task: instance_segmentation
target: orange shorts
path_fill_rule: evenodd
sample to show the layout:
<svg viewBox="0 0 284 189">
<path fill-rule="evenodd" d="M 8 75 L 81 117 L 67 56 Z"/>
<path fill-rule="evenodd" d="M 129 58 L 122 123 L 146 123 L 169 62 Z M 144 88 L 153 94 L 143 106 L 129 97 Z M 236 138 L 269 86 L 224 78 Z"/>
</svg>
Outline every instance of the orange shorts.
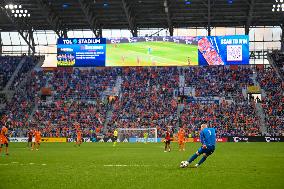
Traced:
<svg viewBox="0 0 284 189">
<path fill-rule="evenodd" d="M 179 145 L 184 144 L 186 142 L 184 140 L 180 140 L 178 141 Z"/>
<path fill-rule="evenodd" d="M 77 137 L 77 142 L 81 142 L 82 140 L 82 138 L 81 137 Z"/>
<path fill-rule="evenodd" d="M 0 139 L 0 144 L 8 144 L 8 140 L 5 136 L 1 136 Z"/>
<path fill-rule="evenodd" d="M 35 139 L 36 144 L 37 143 L 40 143 L 41 141 L 41 139 Z"/>
</svg>

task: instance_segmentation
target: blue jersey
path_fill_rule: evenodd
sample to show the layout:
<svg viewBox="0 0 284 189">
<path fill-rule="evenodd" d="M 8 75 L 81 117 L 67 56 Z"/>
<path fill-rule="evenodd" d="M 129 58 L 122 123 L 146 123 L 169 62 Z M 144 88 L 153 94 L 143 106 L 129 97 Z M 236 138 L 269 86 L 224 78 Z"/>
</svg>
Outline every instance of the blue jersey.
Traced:
<svg viewBox="0 0 284 189">
<path fill-rule="evenodd" d="M 200 140 L 203 145 L 210 146 L 215 146 L 216 140 L 216 136 L 215 129 L 213 128 L 204 128 L 200 133 Z"/>
</svg>

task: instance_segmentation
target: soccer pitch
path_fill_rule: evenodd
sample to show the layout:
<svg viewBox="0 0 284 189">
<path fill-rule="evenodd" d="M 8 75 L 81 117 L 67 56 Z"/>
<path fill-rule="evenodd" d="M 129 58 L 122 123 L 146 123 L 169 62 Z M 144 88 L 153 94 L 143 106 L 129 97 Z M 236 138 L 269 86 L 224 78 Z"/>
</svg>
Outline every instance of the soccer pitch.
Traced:
<svg viewBox="0 0 284 189">
<path fill-rule="evenodd" d="M 106 50 L 106 66 L 188 66 L 189 64 L 188 60 L 190 60 L 190 65 L 198 65 L 198 49 L 197 45 L 192 45 L 182 44 L 171 42 L 137 42 L 135 43 L 108 44 Z M 149 48 L 151 49 L 149 54 Z"/>
<path fill-rule="evenodd" d="M 73 147 L 74 143 L 42 143 L 41 147 L 39 151 L 30 151 L 24 143 L 10 143 L 10 156 L 0 156 L 0 189 L 23 189 L 27 188 L 46 189 L 64 188 L 68 189 L 91 188 L 107 188 L 124 189 L 129 188 L 134 189 L 143 188 L 147 189 L 154 188 L 214 188 L 218 189 L 223 188 L 270 188 L 283 188 L 284 182 L 284 143 L 218 143 L 215 153 L 207 159 L 205 163 L 198 168 L 187 168 L 183 169 L 179 168 L 180 161 L 187 159 L 201 145 L 196 143 L 190 143 L 186 145 L 186 152 L 179 152 L 177 149 L 177 144 L 172 144 L 173 151 L 169 153 L 163 153 L 164 144 L 160 143 L 156 144 L 120 143 L 114 148 L 111 143 L 83 143 L 81 147 Z"/>
</svg>

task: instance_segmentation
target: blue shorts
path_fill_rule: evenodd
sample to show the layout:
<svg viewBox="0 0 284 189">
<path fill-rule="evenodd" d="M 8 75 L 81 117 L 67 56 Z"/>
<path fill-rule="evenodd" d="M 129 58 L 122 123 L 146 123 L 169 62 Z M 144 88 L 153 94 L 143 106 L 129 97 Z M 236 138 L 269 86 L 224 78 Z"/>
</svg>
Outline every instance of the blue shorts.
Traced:
<svg viewBox="0 0 284 189">
<path fill-rule="evenodd" d="M 211 155 L 211 153 L 212 155 L 215 150 L 215 146 L 207 146 L 207 148 L 205 149 L 202 148 L 202 145 L 198 150 L 198 152 L 200 155 L 205 153 L 207 156 Z"/>
</svg>

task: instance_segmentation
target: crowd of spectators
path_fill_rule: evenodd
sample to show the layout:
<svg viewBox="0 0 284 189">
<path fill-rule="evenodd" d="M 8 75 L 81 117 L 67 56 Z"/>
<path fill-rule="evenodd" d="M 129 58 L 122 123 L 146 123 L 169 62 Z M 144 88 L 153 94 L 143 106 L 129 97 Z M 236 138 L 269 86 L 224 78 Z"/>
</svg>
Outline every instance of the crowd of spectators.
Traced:
<svg viewBox="0 0 284 189">
<path fill-rule="evenodd" d="M 217 137 L 236 136 L 257 136 L 261 135 L 259 125 L 259 121 L 256 115 L 255 109 L 255 105 L 254 101 L 249 102 L 241 96 L 234 99 L 234 101 L 229 101 L 223 100 L 219 103 L 197 103 L 199 102 L 189 103 L 185 104 L 185 107 L 181 114 L 181 125 L 186 128 L 188 133 L 194 136 L 198 133 L 199 126 L 203 123 L 208 123 L 212 127 L 217 128 Z"/>
<path fill-rule="evenodd" d="M 18 136 L 29 128 L 40 127 L 42 130 L 43 136 L 56 137 L 64 137 L 74 135 L 74 123 L 78 122 L 82 128 L 83 136 L 91 137 L 94 134 L 101 134 L 103 125 L 109 105 L 102 100 L 101 96 L 104 90 L 115 85 L 116 78 L 120 70 L 121 69 L 86 69 L 82 70 L 78 69 L 57 69 L 59 70 L 47 71 L 41 70 L 32 72 L 31 77 L 16 93 L 9 107 L 8 118 L 11 124 L 11 128 L 13 131 L 13 136 Z M 51 92 L 51 96 L 43 97 L 41 93 L 41 88 L 49 88 Z M 31 117 L 32 108 L 36 106 L 34 105 L 37 104 L 37 109 Z M 24 129 L 20 130 L 19 131 L 19 127 Z"/>
<path fill-rule="evenodd" d="M 3 89 L 6 85 L 12 75 L 16 69 L 22 58 L 22 57 L 3 56 L 0 56 L 0 90 L 4 90 Z"/>
<path fill-rule="evenodd" d="M 250 85 L 253 85 L 253 82 L 251 78 L 253 72 L 251 68 L 247 66 L 232 67 L 228 66 L 209 66 L 205 67 L 189 67 L 185 69 L 185 82 L 186 86 L 195 87 L 196 96 L 206 97 L 207 96 L 216 96 L 220 97 L 225 96 L 235 96 L 241 93 L 242 89 Z"/>
<path fill-rule="evenodd" d="M 278 67 L 278 69 L 284 80 L 284 53 L 282 52 L 274 51 L 276 52 L 272 53 L 272 55 L 271 55 L 276 67 Z"/>
<path fill-rule="evenodd" d="M 123 70 L 122 78 L 123 80 L 121 92 L 121 97 L 114 104 L 112 119 L 108 124 L 108 131 L 111 133 L 114 128 L 141 128 L 156 127 L 158 130 L 158 135 L 161 136 L 168 125 L 171 127 L 176 126 L 178 118 L 177 117 L 177 102 L 175 98 L 173 98 L 174 90 L 178 88 L 179 82 L 179 73 L 178 68 L 174 67 L 158 68 L 153 68 L 149 67 L 147 68 L 137 67 L 135 68 L 128 68 Z"/>
<path fill-rule="evenodd" d="M 284 82 L 283 82 L 277 77 L 276 72 L 271 68 L 267 68 L 269 69 L 258 69 L 257 74 L 258 74 L 257 78 L 259 82 L 261 87 L 265 92 L 266 96 L 262 99 L 262 106 L 264 110 L 265 114 L 266 124 L 268 127 L 268 133 L 272 135 L 280 135 L 284 136 Z"/>
<path fill-rule="evenodd" d="M 28 56 L 23 58 L 25 58 L 24 62 L 25 61 L 20 69 L 18 73 L 14 79 L 13 82 L 10 87 L 10 90 L 14 90 L 19 84 L 20 83 L 22 82 L 24 78 L 26 78 L 28 72 L 32 70 L 38 62 L 40 57 L 36 56 L 29 57 Z"/>
<path fill-rule="evenodd" d="M 175 133 L 179 127 L 183 126 L 189 136 L 196 136 L 198 126 L 206 121 L 211 126 L 217 128 L 218 137 L 239 135 L 244 136 L 257 136 L 261 135 L 259 127 L 260 123 L 256 114 L 255 102 L 243 98 L 242 89 L 252 84 L 252 68 L 245 66 L 234 67 L 224 66 L 211 67 L 189 67 L 185 68 L 173 67 L 142 67 L 120 68 L 70 69 L 57 69 L 52 71 L 38 70 L 33 70 L 29 78 L 18 86 L 12 100 L 7 106 L 6 116 L 5 120 L 9 122 L 12 136 L 22 136 L 29 128 L 40 127 L 44 136 L 53 137 L 71 137 L 75 134 L 74 129 L 74 123 L 78 122 L 81 126 L 84 137 L 91 137 L 97 135 L 112 135 L 114 128 L 157 128 L 159 137 L 163 136 L 165 130 L 170 127 Z M 258 78 L 262 88 L 266 91 L 267 99 L 263 99 L 263 106 L 267 116 L 267 123 L 272 134 L 283 131 L 283 86 L 275 76 L 272 70 L 268 71 L 258 71 Z M 184 74 L 185 86 L 195 87 L 195 96 L 200 97 L 220 97 L 218 102 L 185 102 L 181 108 L 178 103 L 175 93 L 179 88 L 180 75 Z M 105 101 L 104 91 L 114 88 L 118 76 L 121 76 L 122 82 L 119 96 L 111 103 Z M 50 96 L 42 98 L 41 91 L 43 87 L 51 90 Z M 111 116 L 107 119 L 109 111 Z"/>
</svg>

